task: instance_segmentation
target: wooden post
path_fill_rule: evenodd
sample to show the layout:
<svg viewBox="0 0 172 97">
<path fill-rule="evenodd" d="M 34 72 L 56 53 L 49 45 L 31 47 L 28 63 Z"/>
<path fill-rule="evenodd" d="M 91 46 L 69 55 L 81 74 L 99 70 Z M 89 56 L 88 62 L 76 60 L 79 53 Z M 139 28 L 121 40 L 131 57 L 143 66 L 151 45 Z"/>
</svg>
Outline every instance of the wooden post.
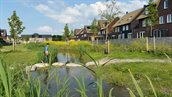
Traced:
<svg viewBox="0 0 172 97">
<path fill-rule="evenodd" d="M 108 55 L 110 52 L 110 48 L 109 47 L 110 43 L 109 45 L 109 40 L 107 41 L 108 49 Z"/>
<path fill-rule="evenodd" d="M 13 52 L 15 49 L 15 43 L 13 38 Z"/>
<path fill-rule="evenodd" d="M 146 47 L 147 53 L 149 50 L 149 41 L 147 36 L 146 38 Z"/>
<path fill-rule="evenodd" d="M 153 39 L 154 51 L 155 53 L 156 49 L 156 44 L 155 37 L 154 35 Z"/>
</svg>

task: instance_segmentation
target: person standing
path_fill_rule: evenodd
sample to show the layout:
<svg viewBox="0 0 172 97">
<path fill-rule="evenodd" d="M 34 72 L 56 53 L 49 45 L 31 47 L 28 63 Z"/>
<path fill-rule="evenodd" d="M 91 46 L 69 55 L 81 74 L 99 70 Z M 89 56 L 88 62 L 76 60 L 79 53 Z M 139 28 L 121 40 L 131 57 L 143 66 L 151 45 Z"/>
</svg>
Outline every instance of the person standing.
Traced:
<svg viewBox="0 0 172 97">
<path fill-rule="evenodd" d="M 44 48 L 44 62 L 47 63 L 48 63 L 49 54 L 48 50 L 49 46 L 49 44 L 48 42 Z"/>
</svg>

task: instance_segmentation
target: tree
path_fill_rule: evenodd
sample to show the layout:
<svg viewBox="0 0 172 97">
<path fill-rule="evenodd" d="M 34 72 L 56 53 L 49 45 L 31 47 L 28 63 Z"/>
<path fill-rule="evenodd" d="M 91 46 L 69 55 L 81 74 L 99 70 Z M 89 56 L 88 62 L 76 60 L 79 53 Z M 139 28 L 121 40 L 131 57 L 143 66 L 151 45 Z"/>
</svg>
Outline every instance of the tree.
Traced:
<svg viewBox="0 0 172 97">
<path fill-rule="evenodd" d="M 26 36 L 22 39 L 25 41 L 29 41 L 30 36 L 29 38 L 29 36 Z"/>
<path fill-rule="evenodd" d="M 25 28 L 23 25 L 23 23 L 17 15 L 15 10 L 14 12 L 13 10 L 13 13 L 11 17 L 7 19 L 9 20 L 8 21 L 10 28 L 10 33 L 13 40 L 13 50 L 15 50 L 16 43 L 19 38 L 19 36 L 23 31 Z"/>
<path fill-rule="evenodd" d="M 149 0 L 148 6 L 147 8 L 148 14 L 147 15 L 148 17 L 146 21 L 148 26 L 149 24 L 150 28 L 150 31 L 154 38 L 153 39 L 154 43 L 153 41 L 154 45 L 154 52 L 156 48 L 155 43 L 155 35 L 152 30 L 153 30 L 153 28 L 158 22 L 158 11 L 157 6 L 154 1 L 155 0 Z"/>
<path fill-rule="evenodd" d="M 65 40 L 69 38 L 70 36 L 70 31 L 68 25 L 69 24 L 65 24 L 64 30 L 63 39 L 65 39 Z"/>
<path fill-rule="evenodd" d="M 74 38 L 74 31 L 72 29 L 70 33 L 70 38 Z"/>
<path fill-rule="evenodd" d="M 117 17 L 118 17 L 118 16 L 121 12 L 119 9 L 119 8 L 116 3 L 116 0 L 106 0 L 105 4 L 106 8 L 106 10 L 100 10 L 100 14 L 101 18 L 108 20 L 110 22 Z"/>
<path fill-rule="evenodd" d="M 98 34 L 99 30 L 98 31 L 97 22 L 98 22 L 95 18 L 92 22 L 91 26 L 91 30 L 94 34 L 94 35 Z"/>
<path fill-rule="evenodd" d="M 149 1 L 147 9 L 148 13 L 147 15 L 148 17 L 146 21 L 148 26 L 149 25 L 151 29 L 152 30 L 150 30 L 152 34 L 153 27 L 158 23 L 158 10 L 154 1 L 155 0 L 149 0 Z M 154 35 L 153 34 L 153 36 L 154 36 Z"/>
</svg>

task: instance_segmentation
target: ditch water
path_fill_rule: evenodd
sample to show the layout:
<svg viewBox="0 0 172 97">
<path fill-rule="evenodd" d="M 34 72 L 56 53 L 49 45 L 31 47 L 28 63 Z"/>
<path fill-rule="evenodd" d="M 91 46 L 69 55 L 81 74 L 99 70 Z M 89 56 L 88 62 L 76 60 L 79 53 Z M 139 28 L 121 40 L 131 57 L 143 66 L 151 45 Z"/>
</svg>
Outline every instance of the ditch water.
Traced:
<svg viewBox="0 0 172 97">
<path fill-rule="evenodd" d="M 90 71 L 87 69 L 83 67 L 60 67 L 56 68 L 54 67 L 50 67 L 50 68 L 46 70 L 42 70 L 31 73 L 33 78 L 38 78 L 38 76 L 41 82 L 42 92 L 43 95 L 43 89 L 47 88 L 48 92 L 50 95 L 50 97 L 55 97 L 59 91 L 65 87 L 65 81 L 67 81 L 67 89 L 65 89 L 64 94 L 63 96 L 66 97 L 65 94 L 65 92 L 68 96 L 69 97 L 81 97 L 79 93 L 78 93 L 76 89 L 80 89 L 77 82 L 75 78 L 77 78 L 81 83 L 83 78 L 84 80 L 85 87 L 86 89 L 86 93 L 88 97 L 98 97 L 98 93 L 96 81 L 98 80 L 94 74 Z M 126 88 L 112 85 L 107 83 L 106 81 L 102 81 L 102 86 L 105 97 L 108 97 L 108 94 L 111 88 L 114 88 L 112 92 L 112 95 L 116 97 L 129 97 L 129 94 Z M 57 61 L 60 62 L 66 63 L 67 62 L 78 63 L 81 61 L 74 55 L 67 54 L 61 53 L 60 52 L 57 56 Z"/>
</svg>

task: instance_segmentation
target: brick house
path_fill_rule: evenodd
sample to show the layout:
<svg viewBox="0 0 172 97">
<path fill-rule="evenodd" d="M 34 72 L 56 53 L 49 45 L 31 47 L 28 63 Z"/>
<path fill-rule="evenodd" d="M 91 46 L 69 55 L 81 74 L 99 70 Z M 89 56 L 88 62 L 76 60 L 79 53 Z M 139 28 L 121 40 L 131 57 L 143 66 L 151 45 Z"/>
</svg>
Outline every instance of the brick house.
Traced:
<svg viewBox="0 0 172 97">
<path fill-rule="evenodd" d="M 115 39 L 119 39 L 132 38 L 133 36 L 133 30 L 137 25 L 136 21 L 135 21 L 139 15 L 143 12 L 144 9 L 142 8 L 131 12 L 130 13 L 126 12 L 126 14 L 121 18 L 120 19 L 117 23 L 114 24 L 116 25 L 113 25 L 114 30 L 111 34 Z"/>
<path fill-rule="evenodd" d="M 149 5 L 145 6 L 144 5 L 144 10 L 138 17 L 135 21 L 137 22 L 137 24 L 136 28 L 134 28 L 133 34 L 133 38 L 137 38 L 150 37 L 154 37 L 152 36 L 159 37 L 172 37 L 172 0 L 156 0 L 155 3 L 158 10 L 158 12 L 159 20 L 157 25 L 153 27 L 152 32 L 154 33 L 150 33 L 151 31 L 149 30 L 151 30 L 149 26 L 146 26 L 146 21 L 148 12 L 147 10 L 147 6 Z"/>
</svg>

